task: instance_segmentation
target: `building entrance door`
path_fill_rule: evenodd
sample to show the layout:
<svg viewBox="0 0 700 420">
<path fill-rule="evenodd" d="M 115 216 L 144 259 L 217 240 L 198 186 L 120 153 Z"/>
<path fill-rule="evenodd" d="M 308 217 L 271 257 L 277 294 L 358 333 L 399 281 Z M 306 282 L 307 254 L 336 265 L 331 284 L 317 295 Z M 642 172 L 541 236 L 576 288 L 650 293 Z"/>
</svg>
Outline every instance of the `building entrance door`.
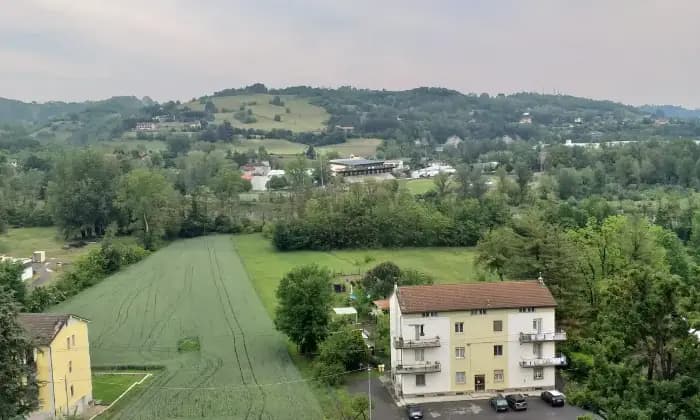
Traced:
<svg viewBox="0 0 700 420">
<path fill-rule="evenodd" d="M 475 375 L 474 378 L 474 384 L 475 392 L 481 392 L 485 391 L 485 375 Z"/>
</svg>

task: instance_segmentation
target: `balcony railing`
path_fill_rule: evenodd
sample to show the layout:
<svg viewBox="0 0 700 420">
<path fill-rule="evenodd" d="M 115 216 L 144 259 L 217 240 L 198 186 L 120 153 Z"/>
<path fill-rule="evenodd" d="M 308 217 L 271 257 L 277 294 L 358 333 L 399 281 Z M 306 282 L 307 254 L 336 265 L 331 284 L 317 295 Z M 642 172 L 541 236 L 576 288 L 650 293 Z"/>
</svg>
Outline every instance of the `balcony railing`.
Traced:
<svg viewBox="0 0 700 420">
<path fill-rule="evenodd" d="M 557 357 L 543 358 L 526 359 L 520 361 L 520 366 L 524 368 L 544 367 L 555 366 L 565 366 L 567 363 L 566 357 L 562 355 Z"/>
<path fill-rule="evenodd" d="M 537 342 L 560 341 L 564 341 L 568 338 L 566 332 L 562 331 L 557 332 L 539 333 L 520 333 L 520 342 Z"/>
<path fill-rule="evenodd" d="M 405 364 L 401 364 L 397 365 L 395 369 L 397 374 L 411 374 L 430 373 L 441 372 L 441 367 L 440 362 L 424 362 L 426 363 Z"/>
<path fill-rule="evenodd" d="M 394 337 L 394 347 L 397 349 L 410 349 L 421 348 L 440 347 L 440 339 L 438 336 L 429 338 L 413 340 L 405 339 L 402 337 Z"/>
</svg>

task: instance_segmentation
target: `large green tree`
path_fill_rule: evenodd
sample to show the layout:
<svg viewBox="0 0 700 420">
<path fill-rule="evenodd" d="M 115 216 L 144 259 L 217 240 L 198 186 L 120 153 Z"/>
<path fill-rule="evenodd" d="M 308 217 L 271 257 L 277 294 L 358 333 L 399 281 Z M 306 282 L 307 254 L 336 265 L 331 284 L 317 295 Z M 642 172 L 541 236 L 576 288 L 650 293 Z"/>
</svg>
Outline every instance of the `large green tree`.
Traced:
<svg viewBox="0 0 700 420">
<path fill-rule="evenodd" d="M 123 177 L 120 183 L 118 193 L 118 204 L 127 214 L 132 227 L 138 234 L 146 248 L 152 249 L 156 241 L 177 224 L 179 198 L 172 185 L 161 173 L 144 169 L 136 169 Z"/>
<path fill-rule="evenodd" d="M 117 161 L 111 157 L 92 149 L 82 151 L 69 153 L 58 157 L 48 191 L 48 199 L 52 212 L 54 221 L 66 237 L 81 237 L 86 238 L 104 234 L 105 229 L 115 218 L 114 200 L 116 195 L 116 183 L 121 171 Z"/>
<path fill-rule="evenodd" d="M 19 309 L 19 305 L 13 297 L 11 292 L 0 285 L 0 420 L 22 418 L 38 408 L 38 387 L 31 359 L 32 351 L 32 344 L 25 334 L 17 319 Z"/>
<path fill-rule="evenodd" d="M 277 329 L 285 333 L 299 348 L 302 353 L 308 354 L 316 351 L 319 343 L 326 337 L 328 324 L 330 319 L 331 301 L 331 274 L 329 270 L 315 265 L 306 265 L 295 268 L 282 278 L 276 292 L 278 303 L 275 315 L 275 324 Z"/>
</svg>

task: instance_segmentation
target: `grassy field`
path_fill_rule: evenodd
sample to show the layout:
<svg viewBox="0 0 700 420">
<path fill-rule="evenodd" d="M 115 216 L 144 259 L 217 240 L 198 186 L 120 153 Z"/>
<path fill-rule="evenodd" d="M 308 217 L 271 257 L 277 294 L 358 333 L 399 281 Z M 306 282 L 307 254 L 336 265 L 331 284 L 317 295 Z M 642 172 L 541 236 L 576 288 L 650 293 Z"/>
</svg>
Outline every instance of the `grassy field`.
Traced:
<svg viewBox="0 0 700 420">
<path fill-rule="evenodd" d="M 250 95 L 243 95 L 216 97 L 211 97 L 212 101 L 220 111 L 225 109 L 231 112 L 220 112 L 215 114 L 215 122 L 221 122 L 226 119 L 233 125 L 238 127 L 268 130 L 275 129 L 285 129 L 298 132 L 322 130 L 330 116 L 322 107 L 310 104 L 307 99 L 288 95 L 280 95 L 280 99 L 284 102 L 284 106 L 275 106 L 268 102 L 275 96 L 266 94 L 252 94 Z M 233 117 L 242 105 L 251 110 L 257 122 L 249 124 L 244 124 Z M 182 104 L 194 110 L 204 110 L 204 105 L 196 101 Z M 273 120 L 275 115 L 280 115 L 282 120 L 278 122 Z M 288 107 L 291 113 L 285 112 Z"/>
<path fill-rule="evenodd" d="M 341 157 L 347 157 L 351 155 L 367 157 L 375 155 L 378 147 L 382 141 L 381 139 L 369 138 L 352 138 L 343 143 L 318 147 L 319 151 L 326 153 L 330 151 L 337 151 Z"/>
<path fill-rule="evenodd" d="M 102 373 L 98 374 L 93 374 L 92 380 L 93 388 L 93 399 L 101 401 L 105 405 L 111 404 L 113 402 L 133 384 L 139 381 L 145 377 L 146 373 L 135 373 L 131 374 L 123 373 Z"/>
<path fill-rule="evenodd" d="M 365 270 L 383 261 L 392 261 L 402 268 L 416 269 L 433 276 L 437 283 L 455 283 L 473 281 L 483 278 L 492 278 L 477 270 L 474 263 L 475 254 L 473 248 L 413 248 L 389 249 L 348 250 L 324 252 L 318 251 L 277 252 L 269 241 L 259 234 L 234 236 L 234 244 L 256 289 L 268 312 L 272 315 L 276 303 L 275 292 L 279 280 L 295 266 L 314 263 L 327 267 L 337 273 L 356 273 L 360 270 Z M 374 258 L 371 262 L 364 264 L 365 257 Z"/>
<path fill-rule="evenodd" d="M 307 147 L 306 145 L 289 141 L 284 139 L 244 139 L 236 143 L 231 148 L 236 151 L 243 152 L 252 149 L 257 151 L 260 146 L 264 146 L 268 153 L 286 155 L 294 155 L 303 153 Z"/>
<path fill-rule="evenodd" d="M 245 139 L 233 145 L 232 149 L 241 152 L 252 149 L 257 151 L 260 146 L 264 146 L 268 153 L 280 155 L 294 155 L 302 153 L 306 150 L 308 146 L 283 139 Z M 350 139 L 343 143 L 318 147 L 317 150 L 322 153 L 327 153 L 331 151 L 338 152 L 341 157 L 347 157 L 351 155 L 362 156 L 373 156 L 376 152 L 377 148 L 381 143 L 381 139 L 365 138 Z"/>
<path fill-rule="evenodd" d="M 434 189 L 435 185 L 433 179 L 425 178 L 421 179 L 410 179 L 399 181 L 404 185 L 405 185 L 409 192 L 415 195 L 419 194 L 423 194 Z"/>
<path fill-rule="evenodd" d="M 230 236 L 214 236 L 176 242 L 139 263 L 107 279 L 57 307 L 51 308 L 52 312 L 73 312 L 89 319 L 92 365 L 160 365 L 166 369 L 144 385 L 144 390 L 122 404 L 109 416 L 119 419 L 212 418 L 240 419 L 321 418 L 320 406 L 288 355 L 285 337 L 276 331 L 249 280 L 241 261 L 234 250 Z M 177 351 L 182 339 L 195 340 L 200 344 L 192 351 Z"/>
<path fill-rule="evenodd" d="M 7 233 L 0 235 L 0 254 L 5 254 L 16 257 L 31 257 L 33 252 L 39 250 L 45 250 L 47 258 L 57 258 L 62 261 L 72 261 L 77 257 L 86 253 L 96 245 L 88 245 L 82 248 L 62 249 L 66 242 L 59 238 L 58 231 L 53 227 L 34 227 L 30 228 L 19 228 L 9 229 Z"/>
</svg>

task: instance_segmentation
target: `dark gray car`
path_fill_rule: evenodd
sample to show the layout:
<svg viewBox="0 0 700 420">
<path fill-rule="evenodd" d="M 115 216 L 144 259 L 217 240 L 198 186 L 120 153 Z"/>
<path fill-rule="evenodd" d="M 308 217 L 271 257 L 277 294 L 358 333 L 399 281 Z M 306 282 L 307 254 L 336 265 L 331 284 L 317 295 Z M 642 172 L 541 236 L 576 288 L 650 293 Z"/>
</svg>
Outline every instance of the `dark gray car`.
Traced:
<svg viewBox="0 0 700 420">
<path fill-rule="evenodd" d="M 409 419 L 414 420 L 420 420 L 424 419 L 423 411 L 421 407 L 417 405 L 409 405 L 405 408 L 407 409 L 407 414 Z"/>
<path fill-rule="evenodd" d="M 527 410 L 527 402 L 525 398 L 522 394 L 510 394 L 506 396 L 506 399 L 510 408 L 517 411 L 520 410 Z"/>
</svg>

